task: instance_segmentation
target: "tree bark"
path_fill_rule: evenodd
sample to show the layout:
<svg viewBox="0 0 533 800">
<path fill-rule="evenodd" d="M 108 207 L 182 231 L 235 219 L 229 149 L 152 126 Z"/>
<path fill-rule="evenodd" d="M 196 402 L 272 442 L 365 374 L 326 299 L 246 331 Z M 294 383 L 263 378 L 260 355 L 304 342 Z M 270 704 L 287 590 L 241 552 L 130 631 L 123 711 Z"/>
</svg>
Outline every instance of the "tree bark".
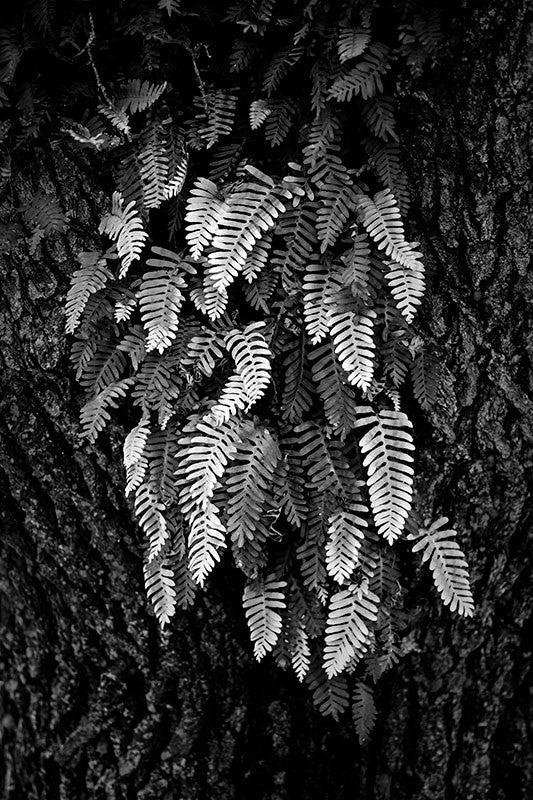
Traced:
<svg viewBox="0 0 533 800">
<path fill-rule="evenodd" d="M 531 245 L 533 238 L 533 181 L 530 175 L 533 67 L 533 9 L 527 0 L 464 0 L 444 10 L 445 38 L 436 64 L 422 80 L 402 87 L 403 138 L 413 193 L 410 236 L 421 240 L 429 269 L 429 291 L 419 325 L 443 361 L 445 378 L 438 406 L 428 417 L 417 413 L 419 490 L 428 516 L 448 515 L 458 529 L 472 569 L 477 611 L 472 621 L 456 620 L 438 604 L 427 578 L 420 576 L 414 596 L 424 608 L 411 634 L 411 651 L 378 689 L 379 723 L 370 744 L 361 749 L 348 725 L 323 720 L 312 707 L 307 689 L 272 665 L 253 663 L 232 574 L 216 577 L 212 591 L 161 636 L 147 608 L 142 585 L 141 542 L 124 499 L 117 426 L 93 448 L 78 439 L 79 391 L 72 378 L 61 309 L 76 249 L 86 245 L 96 225 L 99 198 L 94 175 L 50 145 L 35 153 L 14 184 L 17 206 L 40 185 L 56 191 L 64 206 L 74 210 L 75 224 L 36 260 L 21 249 L 4 255 L 0 293 L 0 333 L 2 340 L 1 448 L 0 637 L 2 744 L 0 783 L 8 800 L 230 800 L 319 800 L 457 800 L 527 800 L 533 788 L 531 636 L 533 632 L 532 518 L 533 352 Z"/>
</svg>

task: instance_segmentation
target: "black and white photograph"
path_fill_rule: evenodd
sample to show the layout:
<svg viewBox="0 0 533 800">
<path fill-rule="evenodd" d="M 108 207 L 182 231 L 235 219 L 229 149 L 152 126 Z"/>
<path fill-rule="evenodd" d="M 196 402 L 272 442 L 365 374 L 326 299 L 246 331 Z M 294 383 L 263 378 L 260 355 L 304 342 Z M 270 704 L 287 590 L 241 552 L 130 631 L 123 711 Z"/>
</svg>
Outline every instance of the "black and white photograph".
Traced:
<svg viewBox="0 0 533 800">
<path fill-rule="evenodd" d="M 533 800 L 533 3 L 529 0 L 0 0 L 0 800 Z"/>
</svg>

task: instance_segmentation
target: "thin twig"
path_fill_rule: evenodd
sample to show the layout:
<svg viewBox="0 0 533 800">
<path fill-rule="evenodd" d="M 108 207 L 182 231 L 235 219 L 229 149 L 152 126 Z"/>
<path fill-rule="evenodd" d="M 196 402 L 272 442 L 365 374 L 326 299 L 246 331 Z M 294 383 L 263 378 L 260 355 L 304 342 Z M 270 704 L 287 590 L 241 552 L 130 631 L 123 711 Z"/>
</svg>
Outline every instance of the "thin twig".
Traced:
<svg viewBox="0 0 533 800">
<path fill-rule="evenodd" d="M 89 62 L 91 66 L 99 89 L 103 98 L 109 107 L 113 107 L 113 104 L 102 82 L 93 57 L 92 50 L 92 45 L 95 40 L 95 29 L 92 14 L 90 11 L 89 17 L 91 28 L 89 39 L 85 47 L 88 56 Z"/>
</svg>

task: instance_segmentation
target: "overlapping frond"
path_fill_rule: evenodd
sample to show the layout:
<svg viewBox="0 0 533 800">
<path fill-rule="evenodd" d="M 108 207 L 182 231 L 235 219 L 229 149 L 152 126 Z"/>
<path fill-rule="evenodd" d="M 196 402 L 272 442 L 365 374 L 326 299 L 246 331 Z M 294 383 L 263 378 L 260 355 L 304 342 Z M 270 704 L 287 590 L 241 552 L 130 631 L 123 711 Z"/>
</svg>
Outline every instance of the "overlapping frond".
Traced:
<svg viewBox="0 0 533 800">
<path fill-rule="evenodd" d="M 360 440 L 361 451 L 364 456 L 363 463 L 368 475 L 367 481 L 372 511 L 376 527 L 381 536 L 391 543 L 402 534 L 412 503 L 413 485 L 413 456 L 414 446 L 410 430 L 413 426 L 403 412 L 382 409 L 377 415 L 370 407 L 359 408 L 360 417 L 356 426 L 371 426 Z"/>
<path fill-rule="evenodd" d="M 254 646 L 254 655 L 258 661 L 262 659 L 266 653 L 272 650 L 281 632 L 282 626 L 282 618 L 280 611 L 286 608 L 285 596 L 286 582 L 277 580 L 275 575 L 268 575 L 263 579 L 259 579 L 248 583 L 245 588 L 243 598 L 243 604 L 252 642 Z"/>
<path fill-rule="evenodd" d="M 451 611 L 467 617 L 473 615 L 474 605 L 469 579 L 468 566 L 463 553 L 455 540 L 456 532 L 453 528 L 448 527 L 448 518 L 444 517 L 437 520 L 426 529 L 422 528 L 407 537 L 414 542 L 413 551 L 422 553 L 422 563 L 428 562 L 433 575 L 435 585 L 445 605 L 449 607 Z"/>
<path fill-rule="evenodd" d="M 100 224 L 100 232 L 109 236 L 116 244 L 118 254 L 121 260 L 120 277 L 124 277 L 132 263 L 138 260 L 148 237 L 140 217 L 133 201 L 123 207 L 123 201 L 119 193 L 115 192 L 113 196 L 112 212 L 104 216 Z"/>
<path fill-rule="evenodd" d="M 385 22 L 367 6 L 329 4 L 326 17 L 314 1 L 285 15 L 274 0 L 212 4 L 201 20 L 181 10 L 179 0 L 154 0 L 146 14 L 141 0 L 123 28 L 141 47 L 142 58 L 129 73 L 130 43 L 123 50 L 126 61 L 115 81 L 110 73 L 111 55 L 96 59 L 98 41 L 90 43 L 103 79 L 86 94 L 91 107 L 81 121 L 62 121 L 69 148 L 83 148 L 83 158 L 103 157 L 116 192 L 99 228 L 113 243 L 108 253 L 83 252 L 67 298 L 67 330 L 76 333 L 72 361 L 88 399 L 82 411 L 82 434 L 93 442 L 131 386 L 134 418 L 124 436 L 126 490 L 146 539 L 145 587 L 161 626 L 167 624 L 178 608 L 188 608 L 222 557 L 235 565 L 246 582 L 243 602 L 256 657 L 268 654 L 309 684 L 319 710 L 336 718 L 349 706 L 360 741 L 367 740 L 376 715 L 372 692 L 364 681 L 376 681 L 403 653 L 403 560 L 395 543 L 407 526 L 416 550 L 428 561 L 444 603 L 468 617 L 472 608 L 465 561 L 444 521 L 413 533 L 413 443 L 402 390 L 410 372 L 415 397 L 424 408 L 438 413 L 439 364 L 410 328 L 426 287 L 419 245 L 406 239 L 403 217 L 409 199 L 396 130 L 391 69 L 401 58 L 415 70 L 435 45 L 437 19 L 425 12 L 391 4 L 384 45 L 374 33 Z M 34 253 L 45 234 L 63 232 L 77 217 L 48 192 L 40 192 L 20 211 Z M 25 45 L 0 33 L 0 71 L 15 69 Z M 223 32 L 239 31 L 229 46 L 203 47 L 204 33 L 225 15 Z M 37 101 L 31 87 L 18 102 L 22 120 Z M 12 137 L 8 124 L 0 129 L 2 165 Z M 33 136 L 25 120 L 16 136 Z M 12 97 L 0 88 L 0 106 Z M 11 180 L 7 161 L 0 179 Z"/>
</svg>

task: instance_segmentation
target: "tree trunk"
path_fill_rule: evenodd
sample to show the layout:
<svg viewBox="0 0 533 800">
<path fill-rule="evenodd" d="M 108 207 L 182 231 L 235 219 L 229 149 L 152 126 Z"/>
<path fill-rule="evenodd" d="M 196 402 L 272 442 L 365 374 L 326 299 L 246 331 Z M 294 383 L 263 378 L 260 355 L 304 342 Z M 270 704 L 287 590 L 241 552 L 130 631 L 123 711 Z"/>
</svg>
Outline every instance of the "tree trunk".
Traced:
<svg viewBox="0 0 533 800">
<path fill-rule="evenodd" d="M 8 800 L 230 800 L 352 800 L 490 800 L 530 798 L 533 785 L 530 658 L 533 613 L 530 494 L 533 440 L 531 275 L 528 270 L 533 229 L 533 182 L 528 172 L 531 155 L 533 60 L 533 10 L 528 0 L 464 0 L 456 8 L 445 7 L 445 42 L 436 64 L 421 81 L 402 87 L 403 136 L 413 191 L 411 237 L 422 240 L 431 285 L 420 323 L 444 363 L 445 379 L 440 404 L 428 419 L 417 413 L 419 490 L 428 516 L 448 515 L 457 527 L 472 568 L 477 611 L 472 621 L 458 621 L 439 605 L 426 578 L 420 576 L 416 595 L 424 610 L 413 629 L 411 649 L 394 672 L 380 682 L 378 726 L 370 743 L 361 749 L 350 726 L 325 720 L 313 709 L 307 689 L 272 665 L 253 663 L 232 574 L 216 578 L 213 589 L 192 611 L 180 614 L 169 634 L 161 636 L 147 609 L 142 587 L 141 542 L 124 499 L 117 428 L 92 447 L 78 439 L 79 392 L 72 379 L 61 309 L 77 246 L 86 245 L 98 217 L 95 176 L 50 145 L 37 152 L 15 183 L 17 206 L 40 184 L 55 189 L 64 206 L 76 210 L 71 232 L 36 260 L 21 250 L 4 256 L 0 292 L 0 334 L 3 340 L 1 414 L 1 504 L 0 633 L 2 748 L 0 783 Z"/>
</svg>

